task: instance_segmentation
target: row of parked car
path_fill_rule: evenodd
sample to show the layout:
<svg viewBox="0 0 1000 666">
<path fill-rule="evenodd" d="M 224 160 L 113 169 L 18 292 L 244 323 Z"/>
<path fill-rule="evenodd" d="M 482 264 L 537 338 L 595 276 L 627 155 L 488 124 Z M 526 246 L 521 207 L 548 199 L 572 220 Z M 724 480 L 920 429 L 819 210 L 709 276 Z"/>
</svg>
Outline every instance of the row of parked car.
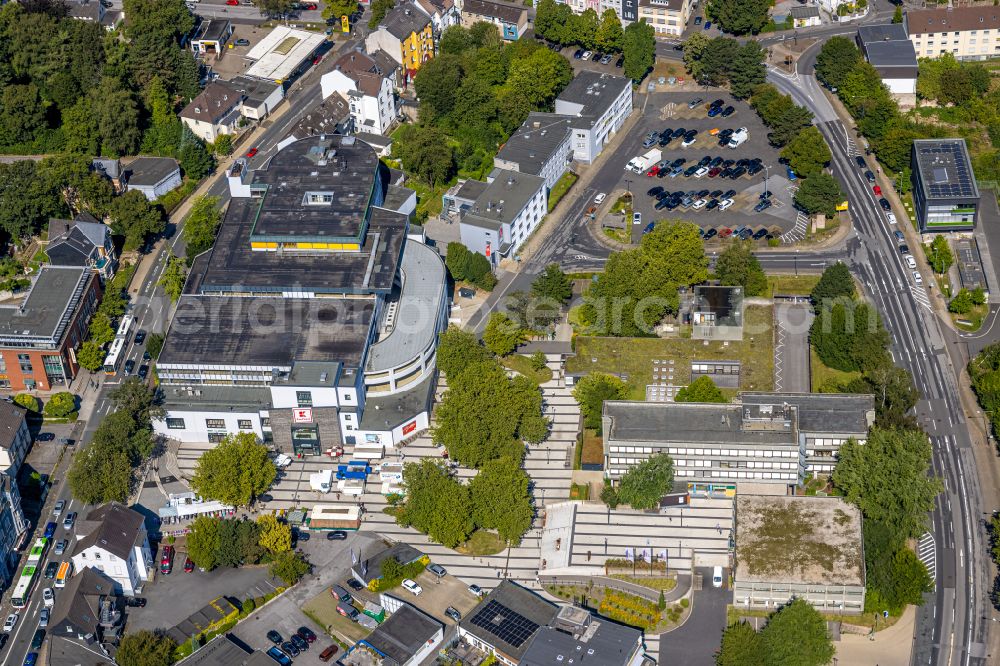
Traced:
<svg viewBox="0 0 1000 666">
<path fill-rule="evenodd" d="M 744 176 L 753 176 L 764 169 L 761 158 L 746 158 L 737 160 L 706 156 L 696 163 L 688 165 L 684 158 L 678 158 L 672 161 L 664 160 L 652 166 L 645 174 L 649 177 L 656 176 L 662 178 L 668 176 L 672 178 L 680 176 L 699 179 L 705 177 L 714 178 L 718 177 L 736 180 Z"/>
<path fill-rule="evenodd" d="M 725 118 L 734 114 L 736 110 L 734 106 L 725 104 L 724 100 L 717 99 L 705 106 L 707 117 L 712 118 L 719 116 Z M 689 108 L 694 109 L 705 101 L 701 98 L 697 98 L 689 103 Z"/>
<path fill-rule="evenodd" d="M 707 240 L 717 235 L 721 239 L 732 237 L 744 240 L 769 240 L 774 237 L 767 228 L 762 227 L 756 230 L 748 225 L 741 225 L 735 228 L 723 227 L 718 229 L 712 228 L 705 230 L 700 230 L 699 234 L 703 239 Z"/>
<path fill-rule="evenodd" d="M 596 62 L 606 65 L 610 64 L 614 58 L 614 54 L 606 54 L 599 52 L 594 53 L 588 50 L 578 49 L 573 54 L 574 59 L 586 61 L 591 59 Z M 624 56 L 619 56 L 613 65 L 617 68 L 623 67 L 624 61 Z"/>
<path fill-rule="evenodd" d="M 283 666 L 289 666 L 294 658 L 309 649 L 310 645 L 317 640 L 316 634 L 307 627 L 302 626 L 287 640 L 276 630 L 271 630 L 267 632 L 266 636 L 274 645 L 266 651 L 268 656 Z M 338 646 L 331 644 L 320 653 L 319 658 L 321 662 L 329 662 L 338 651 Z"/>
<path fill-rule="evenodd" d="M 690 208 L 694 210 L 706 209 L 711 210 L 717 208 L 723 211 L 731 207 L 734 203 L 733 197 L 736 193 L 735 189 L 724 192 L 720 190 L 711 191 L 707 189 L 700 190 L 680 191 L 670 192 L 658 186 L 649 190 L 647 194 L 655 198 L 657 202 L 654 207 L 657 210 L 665 209 L 671 211 L 679 207 Z"/>
</svg>

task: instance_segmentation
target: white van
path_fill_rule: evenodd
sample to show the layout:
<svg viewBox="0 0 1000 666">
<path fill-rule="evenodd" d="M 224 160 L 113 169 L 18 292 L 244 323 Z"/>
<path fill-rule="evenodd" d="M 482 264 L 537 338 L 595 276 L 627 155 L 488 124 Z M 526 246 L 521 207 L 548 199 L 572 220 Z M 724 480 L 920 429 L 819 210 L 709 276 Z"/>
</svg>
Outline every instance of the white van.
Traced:
<svg viewBox="0 0 1000 666">
<path fill-rule="evenodd" d="M 713 570 L 712 585 L 717 588 L 721 588 L 723 584 L 723 567 L 719 566 L 715 566 Z"/>
<path fill-rule="evenodd" d="M 917 267 L 916 261 L 912 255 L 906 255 L 905 260 L 908 268 L 912 269 L 916 269 Z"/>
</svg>

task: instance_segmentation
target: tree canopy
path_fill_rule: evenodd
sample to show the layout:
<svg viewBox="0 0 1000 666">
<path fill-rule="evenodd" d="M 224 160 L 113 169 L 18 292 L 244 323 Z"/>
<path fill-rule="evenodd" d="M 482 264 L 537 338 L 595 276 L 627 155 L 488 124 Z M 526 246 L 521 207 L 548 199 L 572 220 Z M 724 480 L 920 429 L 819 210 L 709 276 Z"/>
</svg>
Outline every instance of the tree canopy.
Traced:
<svg viewBox="0 0 1000 666">
<path fill-rule="evenodd" d="M 545 269 L 534 281 L 531 287 L 531 294 L 538 298 L 549 298 L 563 305 L 572 297 L 572 283 L 556 262 L 547 265 Z"/>
<path fill-rule="evenodd" d="M 445 467 L 436 461 L 426 458 L 417 463 L 408 462 L 404 465 L 403 484 L 406 489 L 406 504 L 398 510 L 397 519 L 401 525 L 413 527 L 446 547 L 452 548 L 465 541 L 474 529 L 474 524 L 470 504 L 470 489 L 454 478 Z"/>
<path fill-rule="evenodd" d="M 140 630 L 132 633 L 125 634 L 121 639 L 115 655 L 115 662 L 120 666 L 170 666 L 174 663 L 176 644 L 174 640 L 161 631 Z"/>
<path fill-rule="evenodd" d="M 766 276 L 758 260 L 752 251 L 752 243 L 733 240 L 720 255 L 716 263 L 715 273 L 722 285 L 743 287 L 745 296 L 753 297 L 765 295 L 768 285 Z"/>
<path fill-rule="evenodd" d="M 839 88 L 857 64 L 862 61 L 862 56 L 853 39 L 842 36 L 833 36 L 825 42 L 817 55 L 815 67 L 816 76 L 830 87 Z"/>
<path fill-rule="evenodd" d="M 845 371 L 869 371 L 891 361 L 887 353 L 889 337 L 876 310 L 867 303 L 841 300 L 819 312 L 811 325 L 809 339 L 817 354 L 826 366 Z"/>
<path fill-rule="evenodd" d="M 446 259 L 446 265 L 454 280 L 459 281 L 467 281 L 478 287 L 489 291 L 493 289 L 497 281 L 492 272 L 492 268 L 489 261 L 484 255 L 472 252 L 460 242 L 451 242 L 447 244 Z"/>
<path fill-rule="evenodd" d="M 697 226 L 686 222 L 659 223 L 650 233 L 644 235 L 638 248 L 611 253 L 604 271 L 591 286 L 581 313 L 591 332 L 595 334 L 633 337 L 650 335 L 655 327 L 668 312 L 676 312 L 679 304 L 677 288 L 704 282 L 708 276 L 708 263 Z"/>
<path fill-rule="evenodd" d="M 772 615 L 760 633 L 761 639 L 765 654 L 764 664 L 768 666 L 825 666 L 832 661 L 835 651 L 824 617 L 808 602 L 800 598 L 795 598 Z"/>
<path fill-rule="evenodd" d="M 932 449 L 927 435 L 921 431 L 888 430 L 872 428 L 864 445 L 852 439 L 841 445 L 832 483 L 844 494 L 846 500 L 858 506 L 867 520 L 878 521 L 903 538 L 917 538 L 927 530 L 929 512 L 934 508 L 934 499 L 944 489 L 941 480 L 929 475 Z"/>
<path fill-rule="evenodd" d="M 836 213 L 836 206 L 844 200 L 844 195 L 840 188 L 839 183 L 830 175 L 820 171 L 802 181 L 793 198 L 795 204 L 805 212 L 809 214 L 821 213 L 828 217 L 833 217 Z"/>
<path fill-rule="evenodd" d="M 221 221 L 221 213 L 217 208 L 219 201 L 218 197 L 206 196 L 199 196 L 191 202 L 190 212 L 184 224 L 183 233 L 186 255 L 189 266 L 197 255 L 211 248 L 214 243 L 218 227 Z"/>
<path fill-rule="evenodd" d="M 437 366 L 450 382 L 456 378 L 467 367 L 476 363 L 489 362 L 492 358 L 491 353 L 479 341 L 473 333 L 464 330 L 455 326 L 451 326 L 440 334 L 437 352 Z"/>
<path fill-rule="evenodd" d="M 483 341 L 487 348 L 498 356 L 506 356 L 512 353 L 524 339 L 524 333 L 519 324 L 503 313 L 493 312 L 490 316 L 483 334 Z"/>
<path fill-rule="evenodd" d="M 654 28 L 643 19 L 630 23 L 624 30 L 622 41 L 624 60 L 624 75 L 635 82 L 641 81 L 652 68 L 654 63 L 656 42 Z"/>
<path fill-rule="evenodd" d="M 473 521 L 477 529 L 496 530 L 499 536 L 504 542 L 514 546 L 519 545 L 522 536 L 530 529 L 534 514 L 530 489 L 530 479 L 519 464 L 520 460 L 493 460 L 484 464 L 477 475 L 469 483 Z"/>
<path fill-rule="evenodd" d="M 630 468 L 622 477 L 618 483 L 617 490 L 617 497 L 619 502 L 630 505 L 633 509 L 642 510 L 650 509 L 658 506 L 660 499 L 672 489 L 674 474 L 674 467 L 673 460 L 665 453 L 657 453 Z"/>
<path fill-rule="evenodd" d="M 855 295 L 855 284 L 847 266 L 839 261 L 834 264 L 825 268 L 820 279 L 809 295 L 817 312 L 822 308 L 832 306 L 832 302 L 843 299 L 853 300 Z"/>
<path fill-rule="evenodd" d="M 814 125 L 805 128 L 795 136 L 781 152 L 782 157 L 788 160 L 795 172 L 801 176 L 808 177 L 820 172 L 832 160 L 832 155 L 820 131 Z"/>
<path fill-rule="evenodd" d="M 610 400 L 625 400 L 628 396 L 628 384 L 614 375 L 597 372 L 593 372 L 580 379 L 573 390 L 573 394 L 579 404 L 584 421 L 584 428 L 595 430 L 599 435 L 602 431 L 602 420 L 603 402 Z"/>
<path fill-rule="evenodd" d="M 204 498 L 218 500 L 230 506 L 248 506 L 271 486 L 276 476 L 277 471 L 265 445 L 259 441 L 255 433 L 239 433 L 229 435 L 215 447 L 204 452 L 198 461 L 191 482 L 192 489 Z"/>
<path fill-rule="evenodd" d="M 760 635 L 749 623 L 742 621 L 728 626 L 723 633 L 721 645 L 715 657 L 716 666 L 759 666 L 765 663 L 764 648 Z"/>
<path fill-rule="evenodd" d="M 709 0 L 705 9 L 707 17 L 716 22 L 723 31 L 735 35 L 758 34 L 768 21 L 768 13 L 770 6 L 769 0 Z"/>
<path fill-rule="evenodd" d="M 675 396 L 675 402 L 719 403 L 724 403 L 728 401 L 723 393 L 715 384 L 710 377 L 703 375 L 694 380 L 691 384 L 680 389 Z"/>
</svg>

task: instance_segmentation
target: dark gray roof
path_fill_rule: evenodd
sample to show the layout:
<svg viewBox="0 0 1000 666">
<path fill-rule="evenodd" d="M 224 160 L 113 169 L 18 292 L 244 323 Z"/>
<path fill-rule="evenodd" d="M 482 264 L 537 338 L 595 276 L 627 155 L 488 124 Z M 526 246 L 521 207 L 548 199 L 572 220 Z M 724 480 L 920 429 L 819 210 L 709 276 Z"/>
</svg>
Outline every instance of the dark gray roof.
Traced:
<svg viewBox="0 0 1000 666">
<path fill-rule="evenodd" d="M 244 103 L 248 106 L 255 107 L 261 104 L 278 88 L 283 85 L 273 82 L 260 79 L 243 76 L 238 76 L 228 81 L 229 86 L 240 93 L 244 96 Z"/>
<path fill-rule="evenodd" d="M 241 93 L 225 81 L 213 81 L 180 112 L 180 117 L 203 122 L 217 123 L 231 113 L 233 109 L 239 107 L 242 97 Z"/>
<path fill-rule="evenodd" d="M 529 590 L 505 578 L 483 601 L 460 622 L 463 630 L 475 636 L 485 643 L 492 646 L 517 663 L 526 651 L 535 633 L 554 619 L 558 611 L 558 607 Z"/>
<path fill-rule="evenodd" d="M 492 0 L 463 0 L 462 12 L 488 18 L 497 18 L 506 24 L 519 25 L 522 19 L 526 19 L 527 8 L 522 5 L 517 5 L 499 2 Z"/>
<path fill-rule="evenodd" d="M 0 344 L 7 340 L 23 340 L 27 338 L 44 338 L 47 343 L 56 344 L 60 341 L 87 285 L 95 276 L 88 268 L 68 266 L 43 266 L 21 305 L 0 306 Z"/>
<path fill-rule="evenodd" d="M 178 663 L 187 666 L 250 666 L 253 655 L 258 654 L 268 659 L 263 653 L 249 651 L 243 643 L 235 640 L 228 634 L 224 634 L 213 639 L 206 645 L 198 650 L 194 654 Z"/>
<path fill-rule="evenodd" d="M 564 145 L 572 131 L 574 117 L 548 113 L 532 112 L 524 123 L 508 140 L 501 148 L 497 154 L 498 159 L 517 164 L 520 172 L 535 175 L 539 175 L 545 165 L 552 157 L 557 149 Z"/>
<path fill-rule="evenodd" d="M 858 27 L 858 38 L 862 43 L 867 44 L 878 42 L 897 41 L 909 41 L 905 27 L 901 24 L 886 23 L 877 25 L 863 25 Z"/>
<path fill-rule="evenodd" d="M 322 134 L 332 134 L 340 131 L 340 126 L 350 119 L 350 110 L 346 99 L 338 93 L 330 96 L 309 110 L 289 131 L 289 136 L 301 139 Z"/>
<path fill-rule="evenodd" d="M 103 16 L 101 3 L 97 0 L 71 0 L 68 4 L 69 16 L 79 19 L 99 22 Z"/>
<path fill-rule="evenodd" d="M 768 393 L 764 392 L 743 392 L 738 395 L 742 404 L 771 405 L 789 404 L 796 407 L 799 431 L 804 433 L 827 434 L 854 434 L 862 437 L 866 435 L 874 419 L 874 396 L 862 394 Z"/>
<path fill-rule="evenodd" d="M 391 76 L 399 69 L 400 65 L 392 56 L 382 49 L 377 49 L 374 53 L 368 54 L 375 62 L 379 72 L 386 76 Z"/>
<path fill-rule="evenodd" d="M 116 179 L 120 176 L 121 166 L 121 161 L 117 158 L 96 157 L 92 159 L 91 166 L 92 170 L 111 179 Z"/>
<path fill-rule="evenodd" d="M 408 386 L 406 390 L 387 395 L 369 393 L 365 400 L 365 406 L 359 426 L 359 430 L 387 430 L 402 424 L 404 419 L 408 419 L 413 415 L 432 408 L 433 404 L 434 391 L 436 383 L 434 374 L 430 373 L 416 385 Z"/>
<path fill-rule="evenodd" d="M 358 139 L 374 147 L 381 149 L 392 145 L 393 141 L 392 136 L 386 136 L 373 133 L 363 132 L 358 132 L 354 134 Z"/>
<path fill-rule="evenodd" d="M 100 625 L 100 601 L 102 597 L 114 596 L 115 582 L 103 573 L 91 567 L 86 567 L 67 581 L 66 585 L 56 597 L 49 624 L 50 632 L 54 633 L 57 628 L 69 625 L 82 634 L 98 632 Z"/>
<path fill-rule="evenodd" d="M 192 41 L 221 41 L 227 37 L 227 31 L 230 25 L 230 21 L 226 19 L 204 19 L 196 30 L 196 34 Z"/>
<path fill-rule="evenodd" d="M 392 659 L 399 664 L 405 664 L 411 659 L 443 628 L 442 624 L 404 602 L 392 615 L 363 641 L 383 655 Z"/>
<path fill-rule="evenodd" d="M 396 543 L 370 557 L 354 567 L 354 572 L 359 573 L 364 569 L 365 573 L 362 577 L 366 583 L 381 577 L 381 570 L 382 562 L 392 556 L 401 564 L 407 564 L 417 560 L 424 555 L 418 550 L 408 545 L 401 543 Z"/>
<path fill-rule="evenodd" d="M 818 7 L 812 6 L 794 6 L 790 8 L 790 15 L 795 19 L 802 19 L 820 16 Z"/>
<path fill-rule="evenodd" d="M 599 117 L 608 109 L 621 94 L 624 88 L 631 86 L 631 82 L 626 78 L 609 74 L 584 70 L 578 72 L 574 78 L 557 98 L 557 106 L 559 101 L 582 105 L 584 109 L 576 115 Z"/>
<path fill-rule="evenodd" d="M 139 537 L 144 520 L 143 515 L 116 502 L 112 502 L 92 510 L 85 518 L 85 522 L 96 524 L 92 531 L 76 541 L 73 550 L 73 556 L 91 547 L 96 546 L 122 559 L 128 558 Z"/>
<path fill-rule="evenodd" d="M 539 176 L 502 169 L 495 169 L 491 174 L 493 181 L 488 183 L 472 207 L 464 215 L 462 223 L 490 229 L 499 229 L 503 223 L 512 221 L 538 191 L 545 187 L 545 180 Z"/>
<path fill-rule="evenodd" d="M 472 201 L 477 200 L 487 188 L 488 184 L 482 181 L 469 179 L 461 183 L 455 194 L 456 197 Z"/>
<path fill-rule="evenodd" d="M 542 627 L 535 636 L 520 661 L 520 666 L 567 666 L 571 664 L 581 664 L 585 666 L 627 666 L 632 663 L 641 643 L 643 633 L 639 629 L 617 624 L 605 618 L 595 616 L 583 609 L 567 606 L 560 609 L 559 613 L 550 626 Z"/>
<path fill-rule="evenodd" d="M 914 140 L 913 147 L 918 169 L 918 174 L 928 198 L 979 198 L 979 192 L 964 138 L 953 139 L 926 139 Z"/>
<path fill-rule="evenodd" d="M 357 368 L 361 363 L 374 316 L 374 301 L 369 299 L 256 298 L 251 300 L 226 296 L 194 296 L 184 295 L 179 303 L 157 364 L 166 368 L 196 365 L 291 367 L 295 362 L 320 361 Z M 331 382 L 336 375 L 329 374 Z"/>
<path fill-rule="evenodd" d="M 271 407 L 271 390 L 265 386 L 240 386 L 200 384 L 196 387 L 192 386 L 190 395 L 184 385 L 162 385 L 163 407 L 168 410 L 172 409 L 200 411 L 244 411 L 244 407 L 256 411 Z"/>
<path fill-rule="evenodd" d="M 744 407 L 735 404 L 663 403 L 624 401 L 605 401 L 603 415 L 611 419 L 610 427 L 606 429 L 606 439 L 611 441 L 718 443 L 749 445 L 792 445 L 798 442 L 793 420 L 792 427 L 785 427 L 790 415 L 782 413 L 770 415 L 762 414 L 759 409 L 751 413 L 751 420 L 744 419 Z M 753 424 L 764 427 L 749 427 Z"/>
<path fill-rule="evenodd" d="M 914 46 L 910 41 L 892 41 L 890 42 L 874 42 L 865 46 L 867 61 L 886 78 L 916 78 L 918 71 L 917 61 Z"/>
<path fill-rule="evenodd" d="M 0 400 L 0 448 L 9 449 L 12 445 L 14 441 L 25 422 L 26 414 L 26 410 L 12 403 L 5 400 Z"/>
<path fill-rule="evenodd" d="M 91 257 L 98 248 L 104 248 L 110 232 L 109 227 L 103 223 L 86 221 L 87 218 L 94 219 L 89 215 L 80 214 L 75 220 L 50 219 L 48 230 L 50 239 L 46 251 L 53 265 L 67 265 L 82 266 L 86 265 L 83 261 Z M 75 257 L 79 257 L 79 261 L 75 261 Z"/>
<path fill-rule="evenodd" d="M 428 16 L 411 4 L 402 4 L 396 6 L 388 12 L 381 22 L 379 27 L 384 27 L 389 33 L 401 41 L 406 39 L 413 33 L 422 31 L 431 21 Z"/>
<path fill-rule="evenodd" d="M 174 158 L 150 157 L 139 157 L 131 162 L 124 168 L 129 186 L 153 186 L 161 182 L 180 169 L 178 163 Z"/>
</svg>

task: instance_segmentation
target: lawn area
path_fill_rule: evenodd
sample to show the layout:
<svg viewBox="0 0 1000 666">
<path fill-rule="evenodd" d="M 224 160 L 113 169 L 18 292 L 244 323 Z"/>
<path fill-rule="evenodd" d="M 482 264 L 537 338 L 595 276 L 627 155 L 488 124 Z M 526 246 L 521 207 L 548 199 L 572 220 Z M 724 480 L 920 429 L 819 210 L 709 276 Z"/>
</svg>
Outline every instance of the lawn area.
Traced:
<svg viewBox="0 0 1000 666">
<path fill-rule="evenodd" d="M 589 500 L 589 485 L 585 484 L 571 484 L 569 500 Z"/>
<path fill-rule="evenodd" d="M 340 615 L 336 610 L 337 600 L 330 594 L 329 589 L 324 589 L 321 593 L 305 603 L 302 608 L 303 612 L 330 634 L 348 644 L 352 645 L 366 636 L 369 632 L 362 626 Z"/>
<path fill-rule="evenodd" d="M 860 615 L 843 615 L 821 612 L 820 615 L 826 620 L 870 629 L 877 621 L 876 631 L 884 630 L 894 625 L 902 616 L 891 616 L 885 620 L 880 614 L 864 613 Z M 747 609 L 739 608 L 729 605 L 727 609 L 727 625 L 735 624 L 743 617 L 754 617 L 767 618 L 774 612 L 772 611 Z"/>
<path fill-rule="evenodd" d="M 677 583 L 675 578 L 669 577 L 635 577 L 622 574 L 611 574 L 610 577 L 634 584 L 644 586 L 656 590 L 667 592 L 674 589 Z"/>
<path fill-rule="evenodd" d="M 706 341 L 680 338 L 622 338 L 578 336 L 575 341 L 576 355 L 567 359 L 566 370 L 570 373 L 584 373 L 597 371 L 626 376 L 630 384 L 629 399 L 644 400 L 646 385 L 652 382 L 653 359 L 674 360 L 676 384 L 688 384 L 691 361 L 739 360 L 742 364 L 741 390 L 768 391 L 773 389 L 773 318 L 771 306 L 748 306 L 745 311 L 744 339 L 738 342 Z"/>
<path fill-rule="evenodd" d="M 594 431 L 589 429 L 584 431 L 583 448 L 581 459 L 581 463 L 586 464 L 603 464 L 603 438 Z"/>
<path fill-rule="evenodd" d="M 767 275 L 768 285 L 768 295 L 772 297 L 776 294 L 781 295 L 809 295 L 821 277 L 820 275 L 771 275 Z"/>
<path fill-rule="evenodd" d="M 824 364 L 812 347 L 810 347 L 810 360 L 811 390 L 814 392 L 821 392 L 820 388 L 828 382 L 834 382 L 842 386 L 861 376 L 860 371 L 848 372 L 830 368 Z"/>
<path fill-rule="evenodd" d="M 496 554 L 501 552 L 506 548 L 506 544 L 502 541 L 496 533 L 491 532 L 484 530 L 478 530 L 471 535 L 468 541 L 458 546 L 455 550 L 462 554 L 473 556 L 483 556 Z"/>
<path fill-rule="evenodd" d="M 504 366 L 526 377 L 536 384 L 542 384 L 552 379 L 552 372 L 550 368 L 545 367 L 540 370 L 536 370 L 532 367 L 530 358 L 524 355 L 514 354 L 501 359 Z"/>
<path fill-rule="evenodd" d="M 578 175 L 570 171 L 566 171 L 559 179 L 550 190 L 548 202 L 548 210 L 550 213 L 578 179 Z"/>
<path fill-rule="evenodd" d="M 977 331 L 982 325 L 984 319 L 988 311 L 988 305 L 984 305 L 978 306 L 974 305 L 969 313 L 961 314 L 949 313 L 956 326 L 961 330 L 970 332 Z"/>
</svg>

